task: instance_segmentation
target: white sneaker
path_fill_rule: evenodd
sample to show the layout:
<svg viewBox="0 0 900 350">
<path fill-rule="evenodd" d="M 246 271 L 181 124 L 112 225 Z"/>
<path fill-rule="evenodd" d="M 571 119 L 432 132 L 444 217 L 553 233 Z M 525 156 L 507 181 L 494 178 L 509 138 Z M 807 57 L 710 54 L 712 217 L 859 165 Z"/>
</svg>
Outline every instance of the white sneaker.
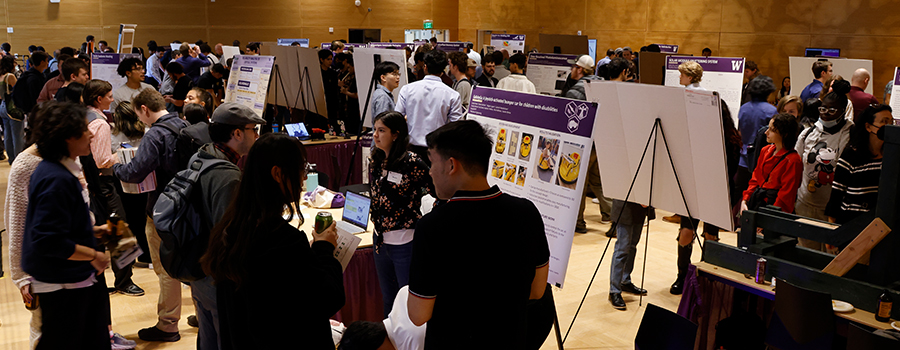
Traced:
<svg viewBox="0 0 900 350">
<path fill-rule="evenodd" d="M 593 198 L 592 201 L 592 203 L 597 204 L 601 203 L 600 202 L 598 198 Z"/>
<path fill-rule="evenodd" d="M 125 337 L 118 333 L 114 333 L 110 339 L 111 343 L 111 350 L 128 350 L 136 348 L 136 342 L 131 340 L 126 339 Z"/>
</svg>

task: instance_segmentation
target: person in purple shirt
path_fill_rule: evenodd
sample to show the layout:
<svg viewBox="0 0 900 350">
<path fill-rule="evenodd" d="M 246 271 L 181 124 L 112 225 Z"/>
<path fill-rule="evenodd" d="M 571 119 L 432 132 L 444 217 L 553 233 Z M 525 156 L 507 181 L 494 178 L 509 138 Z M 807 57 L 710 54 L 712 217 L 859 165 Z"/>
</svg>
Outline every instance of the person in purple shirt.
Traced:
<svg viewBox="0 0 900 350">
<path fill-rule="evenodd" d="M 751 176 L 747 153 L 747 149 L 754 141 L 756 133 L 762 126 L 767 125 L 769 121 L 777 112 L 776 107 L 767 102 L 767 97 L 776 90 L 773 80 L 769 76 L 760 75 L 749 82 L 747 91 L 750 96 L 751 100 L 740 107 L 738 117 L 738 126 L 742 140 L 742 146 L 738 169 L 735 180 L 737 188 L 746 188 L 749 182 Z"/>
<path fill-rule="evenodd" d="M 207 67 L 211 64 L 207 57 L 201 53 L 199 47 L 195 46 L 192 50 L 187 44 L 182 44 L 179 50 L 181 53 L 181 57 L 176 60 L 184 69 L 184 74 L 190 78 L 196 84 L 200 76 L 200 67 Z"/>
<path fill-rule="evenodd" d="M 804 103 L 811 98 L 817 98 L 823 88 L 824 84 L 833 74 L 833 70 L 832 63 L 828 61 L 817 61 L 813 63 L 812 69 L 815 79 L 801 91 L 800 97 L 803 102 Z"/>
</svg>

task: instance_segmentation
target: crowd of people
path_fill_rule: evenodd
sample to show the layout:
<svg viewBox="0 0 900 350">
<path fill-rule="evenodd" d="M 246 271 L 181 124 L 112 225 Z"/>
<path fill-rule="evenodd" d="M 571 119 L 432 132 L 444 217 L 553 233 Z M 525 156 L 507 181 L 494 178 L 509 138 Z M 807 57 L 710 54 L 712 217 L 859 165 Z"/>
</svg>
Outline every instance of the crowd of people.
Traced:
<svg viewBox="0 0 900 350">
<path fill-rule="evenodd" d="M 148 54 L 122 60 L 116 71 L 126 82 L 115 89 L 109 82 L 90 78 L 90 52 L 95 51 L 91 35 L 79 51 L 67 46 L 49 55 L 35 47 L 22 74 L 11 56 L 0 57 L 4 143 L 11 167 L 4 217 L 10 240 L 9 251 L 13 280 L 32 311 L 31 342 L 35 348 L 131 349 L 136 344 L 112 330 L 109 292 L 138 297 L 146 292 L 132 280 L 134 268 L 152 267 L 160 285 L 156 324 L 137 332 L 142 341 L 178 342 L 184 278 L 163 264 L 169 248 L 155 221 L 170 183 L 193 185 L 191 205 L 202 245 L 197 259 L 187 263 L 195 277 L 188 282 L 196 312 L 187 322 L 198 329 L 198 349 L 237 349 L 301 344 L 323 348 L 335 346 L 330 319 L 346 302 L 341 265 L 334 257 L 337 235 L 334 225 L 312 235 L 312 242 L 290 222 L 304 219 L 298 211 L 308 170 L 306 150 L 300 140 L 267 127 L 279 123 L 240 104 L 222 102 L 231 60 L 222 60 L 222 44 L 183 44 L 176 50 L 148 42 Z M 529 302 L 545 297 L 550 255 L 541 215 L 530 201 L 505 194 L 486 179 L 493 142 L 479 123 L 465 119 L 474 85 L 531 93 L 536 89 L 526 76 L 527 54 L 505 52 L 443 52 L 433 42 L 406 49 L 407 63 L 381 62 L 375 66 L 372 100 L 374 145 L 368 167 L 376 269 L 383 298 L 385 322 L 353 322 L 337 344 L 344 350 L 393 348 L 528 347 Z M 783 79 L 777 106 L 767 100 L 777 91 L 774 82 L 749 61 L 737 126 L 724 102 L 721 107 L 732 208 L 736 212 L 773 204 L 786 212 L 842 224 L 875 207 L 885 125 L 892 123 L 891 108 L 863 92 L 871 77 L 861 69 L 848 81 L 833 75 L 830 63 L 819 61 L 811 68 L 816 78 L 798 97 L 791 94 L 790 81 Z M 654 208 L 603 196 L 596 150 L 592 147 L 576 232 L 588 232 L 583 215 L 590 191 L 600 207 L 602 222 L 612 224 L 606 235 L 617 239 L 610 269 L 609 301 L 616 310 L 627 308 L 621 293 L 647 294 L 630 278 L 644 221 L 655 216 Z M 307 115 L 306 124 L 352 135 L 362 131 L 353 55 L 340 40 L 318 51 L 328 117 Z M 600 61 L 583 54 L 575 61 L 560 96 L 586 101 L 585 84 L 595 79 L 624 83 L 639 80 L 638 55 L 626 47 L 608 51 Z M 133 261 L 115 262 L 98 242 L 113 229 L 106 223 L 114 217 L 126 221 L 143 253 Z M 681 295 L 699 220 L 677 216 L 666 219 L 680 222 L 676 280 L 669 292 Z M 506 316 L 489 333 L 470 330 L 471 316 L 488 309 Z M 681 84 L 690 90 L 702 90 L 703 68 L 688 61 L 679 67 Z M 145 193 L 127 193 L 122 185 L 141 183 L 152 174 L 157 188 Z M 447 241 L 462 231 L 476 243 L 462 250 Z M 718 240 L 720 228 L 704 223 L 703 239 Z M 803 246 L 833 252 L 839 248 L 804 239 Z M 427 215 L 421 208 L 426 194 L 438 200 Z M 489 213 L 518 220 L 466 220 Z M 118 153 L 136 147 L 133 159 L 125 163 Z M 245 53 L 259 55 L 260 43 L 249 43 Z M 405 69 L 410 82 L 398 91 L 400 75 Z M 276 308 L 259 302 L 272 296 L 279 300 Z M 106 286 L 105 269 L 115 274 L 112 286 Z M 462 281 L 479 281 L 476 294 Z M 518 232 L 512 242 L 496 232 Z M 96 51 L 112 50 L 101 41 Z M 640 51 L 659 52 L 655 44 Z"/>
</svg>

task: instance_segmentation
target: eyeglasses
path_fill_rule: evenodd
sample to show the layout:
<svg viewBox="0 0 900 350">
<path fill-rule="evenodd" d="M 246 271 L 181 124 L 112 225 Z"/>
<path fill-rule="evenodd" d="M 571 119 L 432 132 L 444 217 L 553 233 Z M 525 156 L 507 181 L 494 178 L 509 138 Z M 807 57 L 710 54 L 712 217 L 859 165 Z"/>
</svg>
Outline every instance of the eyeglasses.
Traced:
<svg viewBox="0 0 900 350">
<path fill-rule="evenodd" d="M 835 108 L 818 107 L 819 112 L 822 114 L 834 115 L 838 110 Z"/>
<path fill-rule="evenodd" d="M 251 128 L 242 128 L 245 130 L 252 130 L 259 135 L 260 127 L 261 126 L 257 125 Z"/>
</svg>

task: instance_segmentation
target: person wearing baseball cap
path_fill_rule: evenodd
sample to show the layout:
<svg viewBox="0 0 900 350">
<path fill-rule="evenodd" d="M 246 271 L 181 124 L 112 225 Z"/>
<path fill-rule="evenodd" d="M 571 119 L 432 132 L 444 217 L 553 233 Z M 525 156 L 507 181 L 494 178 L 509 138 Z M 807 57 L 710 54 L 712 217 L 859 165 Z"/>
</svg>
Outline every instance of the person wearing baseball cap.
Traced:
<svg viewBox="0 0 900 350">
<path fill-rule="evenodd" d="M 240 159 L 248 154 L 251 147 L 259 137 L 259 127 L 267 123 L 247 106 L 233 102 L 228 102 L 219 106 L 214 112 L 209 125 L 209 135 L 212 142 L 204 145 L 192 158 L 188 164 L 193 164 L 196 160 L 209 161 L 219 159 L 227 162 L 210 168 L 199 175 L 195 191 L 199 189 L 202 200 L 198 202 L 200 208 L 195 208 L 200 214 L 201 220 L 206 220 L 201 227 L 206 230 L 210 230 L 221 220 L 237 189 L 241 178 L 241 170 L 238 166 Z M 211 276 L 191 282 L 191 292 L 196 308 L 199 325 L 197 348 L 204 349 L 214 349 L 219 348 L 218 320 L 217 315 L 216 287 Z"/>
</svg>

